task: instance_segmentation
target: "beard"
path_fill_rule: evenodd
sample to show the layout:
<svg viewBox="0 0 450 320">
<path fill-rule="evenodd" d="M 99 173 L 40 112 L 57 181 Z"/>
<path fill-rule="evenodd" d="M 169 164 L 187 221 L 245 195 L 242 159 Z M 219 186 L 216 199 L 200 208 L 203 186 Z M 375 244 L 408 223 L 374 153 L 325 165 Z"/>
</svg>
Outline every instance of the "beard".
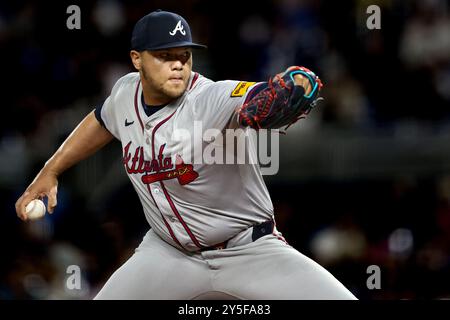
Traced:
<svg viewBox="0 0 450 320">
<path fill-rule="evenodd" d="M 183 95 L 187 87 L 187 81 L 183 81 L 183 83 L 179 85 L 175 86 L 174 85 L 170 85 L 167 81 L 162 83 L 157 81 L 148 74 L 144 67 L 141 70 L 143 77 L 153 92 L 153 94 L 157 95 L 159 99 L 166 100 L 173 100 L 178 98 Z"/>
</svg>

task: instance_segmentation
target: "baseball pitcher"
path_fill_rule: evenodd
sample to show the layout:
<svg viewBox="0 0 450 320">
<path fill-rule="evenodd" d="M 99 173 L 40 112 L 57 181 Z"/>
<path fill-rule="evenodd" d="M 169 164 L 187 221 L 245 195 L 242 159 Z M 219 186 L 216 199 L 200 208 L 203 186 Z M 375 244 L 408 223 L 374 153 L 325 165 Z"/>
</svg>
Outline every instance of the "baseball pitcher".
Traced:
<svg viewBox="0 0 450 320">
<path fill-rule="evenodd" d="M 225 152 L 230 141 L 222 139 L 220 134 L 228 129 L 241 131 L 246 143 L 245 156 L 250 159 L 255 153 L 254 135 L 246 135 L 251 130 L 286 128 L 309 113 L 319 98 L 322 82 L 313 72 L 303 67 L 293 66 L 274 76 L 268 82 L 219 81 L 215 82 L 193 71 L 192 49 L 205 47 L 192 42 L 190 27 L 184 18 L 174 13 L 158 10 L 145 16 L 137 22 L 132 33 L 130 57 L 137 72 L 129 73 L 118 80 L 105 101 L 86 116 L 49 160 L 16 203 L 17 216 L 27 221 L 25 207 L 33 199 L 48 197 L 48 211 L 52 213 L 57 203 L 58 178 L 65 170 L 91 155 L 116 138 L 122 143 L 124 168 L 140 199 L 146 219 L 151 227 L 130 259 L 114 272 L 95 298 L 100 299 L 355 299 L 354 295 L 326 270 L 288 244 L 276 227 L 273 206 L 258 165 L 252 163 L 234 164 L 208 163 L 189 157 L 212 147 Z M 194 123 L 200 123 L 203 130 L 214 133 L 210 141 L 203 140 L 192 143 L 187 137 L 196 135 Z"/>
</svg>

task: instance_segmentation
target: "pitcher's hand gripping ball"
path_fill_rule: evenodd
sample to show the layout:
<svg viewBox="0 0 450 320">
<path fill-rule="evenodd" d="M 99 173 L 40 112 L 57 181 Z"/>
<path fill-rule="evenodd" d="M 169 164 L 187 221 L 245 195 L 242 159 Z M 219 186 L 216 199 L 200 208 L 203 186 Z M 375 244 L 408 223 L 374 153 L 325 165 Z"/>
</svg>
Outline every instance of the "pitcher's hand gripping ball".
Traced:
<svg viewBox="0 0 450 320">
<path fill-rule="evenodd" d="M 33 220 L 39 219 L 43 217 L 46 213 L 46 209 L 45 205 L 42 200 L 37 199 L 33 199 L 26 207 L 26 212 L 28 219 Z"/>
</svg>

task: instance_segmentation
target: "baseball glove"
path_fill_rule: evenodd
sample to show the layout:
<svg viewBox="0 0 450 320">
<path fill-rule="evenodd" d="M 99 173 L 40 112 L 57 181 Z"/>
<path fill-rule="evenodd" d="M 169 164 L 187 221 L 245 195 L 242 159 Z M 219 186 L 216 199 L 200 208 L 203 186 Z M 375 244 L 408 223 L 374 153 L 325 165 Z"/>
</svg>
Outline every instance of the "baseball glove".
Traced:
<svg viewBox="0 0 450 320">
<path fill-rule="evenodd" d="M 304 67 L 293 66 L 287 69 L 284 73 L 278 74 L 267 82 L 267 87 L 258 93 L 238 110 L 240 124 L 256 129 L 263 128 L 272 129 L 280 128 L 286 126 L 285 130 L 291 125 L 300 119 L 305 117 L 321 98 L 319 98 L 319 93 L 323 85 L 318 76 L 308 69 Z M 305 94 L 305 89 L 299 85 L 295 85 L 294 78 L 295 74 L 301 74 L 309 79 L 312 89 L 308 95 Z"/>
</svg>

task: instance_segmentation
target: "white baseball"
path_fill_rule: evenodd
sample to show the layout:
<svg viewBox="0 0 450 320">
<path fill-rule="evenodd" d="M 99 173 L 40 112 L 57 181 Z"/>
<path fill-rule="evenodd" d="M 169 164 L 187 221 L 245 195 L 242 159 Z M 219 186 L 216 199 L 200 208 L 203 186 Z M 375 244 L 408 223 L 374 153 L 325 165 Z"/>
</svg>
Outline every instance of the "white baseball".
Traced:
<svg viewBox="0 0 450 320">
<path fill-rule="evenodd" d="M 33 220 L 41 218 L 45 215 L 46 211 L 46 209 L 45 205 L 42 200 L 36 199 L 30 202 L 26 207 L 26 212 L 28 219 Z"/>
</svg>

